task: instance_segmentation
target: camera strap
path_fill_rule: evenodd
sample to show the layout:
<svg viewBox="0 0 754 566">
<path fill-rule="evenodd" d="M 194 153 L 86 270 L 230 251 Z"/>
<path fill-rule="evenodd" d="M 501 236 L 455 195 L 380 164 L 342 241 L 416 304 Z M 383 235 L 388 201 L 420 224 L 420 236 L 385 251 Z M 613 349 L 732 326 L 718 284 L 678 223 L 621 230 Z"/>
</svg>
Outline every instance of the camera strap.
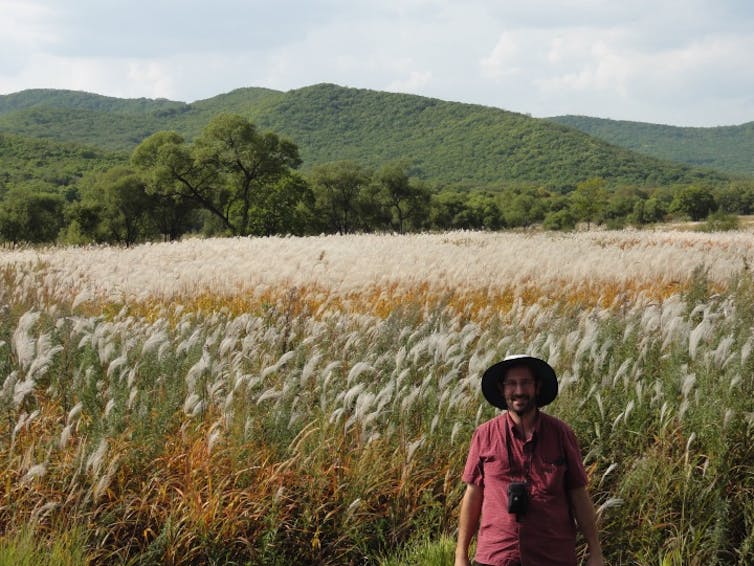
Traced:
<svg viewBox="0 0 754 566">
<path fill-rule="evenodd" d="M 531 449 L 527 448 L 528 443 L 525 440 L 522 447 L 524 457 L 523 470 L 524 481 L 529 485 L 531 485 L 531 468 L 534 451 L 536 444 L 536 440 L 532 437 L 531 444 Z M 511 433 L 509 423 L 506 423 L 506 446 L 509 464 L 510 468 L 513 469 L 513 465 L 515 461 L 513 457 L 512 444 L 514 440 L 511 436 Z"/>
</svg>

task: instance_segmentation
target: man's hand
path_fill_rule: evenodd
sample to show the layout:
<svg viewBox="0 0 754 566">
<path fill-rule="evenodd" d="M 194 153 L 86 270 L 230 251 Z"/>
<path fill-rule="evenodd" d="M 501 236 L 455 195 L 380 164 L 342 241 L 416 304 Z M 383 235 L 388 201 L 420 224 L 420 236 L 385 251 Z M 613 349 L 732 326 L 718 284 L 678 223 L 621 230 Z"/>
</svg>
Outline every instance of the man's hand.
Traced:
<svg viewBox="0 0 754 566">
<path fill-rule="evenodd" d="M 580 487 L 569 491 L 568 493 L 573 511 L 578 525 L 588 544 L 589 557 L 586 563 L 589 566 L 603 566 L 604 562 L 598 534 L 597 524 L 597 519 L 593 503 L 586 487 Z"/>
<path fill-rule="evenodd" d="M 458 538 L 455 555 L 455 566 L 470 566 L 470 561 L 468 557 L 469 548 L 471 541 L 477 530 L 482 505 L 483 495 L 483 488 L 472 484 L 468 484 L 461 505 L 459 520 L 459 525 Z"/>
</svg>

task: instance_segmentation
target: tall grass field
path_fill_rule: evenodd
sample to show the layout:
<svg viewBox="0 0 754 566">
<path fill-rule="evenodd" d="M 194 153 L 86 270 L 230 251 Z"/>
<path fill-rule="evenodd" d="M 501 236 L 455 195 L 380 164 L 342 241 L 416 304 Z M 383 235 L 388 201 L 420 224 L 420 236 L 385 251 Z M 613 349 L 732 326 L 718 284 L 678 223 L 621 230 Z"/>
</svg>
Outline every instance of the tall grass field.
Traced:
<svg viewBox="0 0 754 566">
<path fill-rule="evenodd" d="M 0 249 L 0 564 L 376 564 L 451 564 L 458 508 L 464 487 L 460 478 L 473 428 L 496 413 L 481 397 L 479 382 L 484 369 L 507 354 L 527 352 L 548 359 L 559 373 L 560 395 L 546 410 L 572 424 L 582 447 L 608 564 L 669 565 L 752 564 L 754 555 L 754 235 L 626 231 L 564 234 L 463 232 L 428 235 L 196 240 L 125 248 Z"/>
</svg>

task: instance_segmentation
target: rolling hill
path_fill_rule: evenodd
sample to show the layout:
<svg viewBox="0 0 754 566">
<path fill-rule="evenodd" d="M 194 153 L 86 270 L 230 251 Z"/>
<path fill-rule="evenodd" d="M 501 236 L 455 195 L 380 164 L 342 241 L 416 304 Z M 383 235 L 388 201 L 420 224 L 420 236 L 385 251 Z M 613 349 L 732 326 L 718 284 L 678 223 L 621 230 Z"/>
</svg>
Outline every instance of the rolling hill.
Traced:
<svg viewBox="0 0 754 566">
<path fill-rule="evenodd" d="M 349 88 L 328 84 L 322 84 L 284 92 L 258 88 L 245 88 L 193 103 L 144 99 L 127 100 L 72 91 L 32 90 L 0 97 L 0 132 L 37 139 L 79 144 L 113 152 L 128 152 L 147 136 L 159 130 L 175 130 L 190 139 L 199 134 L 213 116 L 223 111 L 244 115 L 264 130 L 272 130 L 293 140 L 300 148 L 305 170 L 319 163 L 347 159 L 375 167 L 397 158 L 413 162 L 417 176 L 440 185 L 464 185 L 470 187 L 491 187 L 512 183 L 534 183 L 565 190 L 585 179 L 600 176 L 615 184 L 665 185 L 698 181 L 720 182 L 727 177 L 714 171 L 656 159 L 585 134 L 574 127 L 490 107 L 452 102 L 418 96 Z"/>
<path fill-rule="evenodd" d="M 690 165 L 706 167 L 734 174 L 754 176 L 754 121 L 742 125 L 705 128 L 691 127 L 679 127 L 627 121 L 621 121 L 569 115 L 550 118 L 553 122 L 572 127 L 613 144 L 635 151 L 660 158 Z"/>
<path fill-rule="evenodd" d="M 59 142 L 38 138 L 31 138 L 12 134 L 0 133 L 0 200 L 8 189 L 15 187 L 34 189 L 51 190 L 64 193 L 88 172 L 110 167 L 119 163 L 127 162 L 128 156 L 126 152 L 113 152 L 69 142 Z"/>
</svg>

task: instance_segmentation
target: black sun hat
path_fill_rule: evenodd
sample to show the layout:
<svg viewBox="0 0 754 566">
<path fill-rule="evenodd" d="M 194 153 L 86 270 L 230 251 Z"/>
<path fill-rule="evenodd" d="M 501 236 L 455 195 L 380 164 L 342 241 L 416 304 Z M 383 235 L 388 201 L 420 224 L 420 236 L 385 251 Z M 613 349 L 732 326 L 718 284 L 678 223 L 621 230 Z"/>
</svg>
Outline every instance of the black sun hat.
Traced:
<svg viewBox="0 0 754 566">
<path fill-rule="evenodd" d="M 541 384 L 536 400 L 537 407 L 541 407 L 549 404 L 555 399 L 558 393 L 558 384 L 556 374 L 553 368 L 544 360 L 527 355 L 511 355 L 487 369 L 482 377 L 482 392 L 488 402 L 499 409 L 507 409 L 507 403 L 498 385 L 503 379 L 508 369 L 512 367 L 523 366 L 530 368 L 535 378 Z"/>
</svg>

